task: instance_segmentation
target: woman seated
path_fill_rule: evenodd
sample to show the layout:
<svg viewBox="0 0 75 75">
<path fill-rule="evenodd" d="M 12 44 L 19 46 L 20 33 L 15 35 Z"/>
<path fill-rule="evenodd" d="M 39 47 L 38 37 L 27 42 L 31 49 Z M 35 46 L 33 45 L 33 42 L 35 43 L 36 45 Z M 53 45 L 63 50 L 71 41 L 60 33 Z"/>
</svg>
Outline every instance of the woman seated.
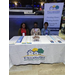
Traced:
<svg viewBox="0 0 75 75">
<path fill-rule="evenodd" d="M 34 28 L 32 28 L 31 33 L 31 35 L 41 35 L 41 32 L 39 28 L 38 27 L 38 23 L 36 22 L 34 22 Z"/>
<path fill-rule="evenodd" d="M 42 28 L 41 33 L 41 35 L 50 35 L 50 29 L 48 27 L 48 22 L 45 22 L 44 24 L 44 28 Z"/>
<path fill-rule="evenodd" d="M 25 23 L 22 23 L 20 29 L 18 31 L 18 36 L 25 36 L 29 35 L 29 30 L 27 28 Z"/>
</svg>

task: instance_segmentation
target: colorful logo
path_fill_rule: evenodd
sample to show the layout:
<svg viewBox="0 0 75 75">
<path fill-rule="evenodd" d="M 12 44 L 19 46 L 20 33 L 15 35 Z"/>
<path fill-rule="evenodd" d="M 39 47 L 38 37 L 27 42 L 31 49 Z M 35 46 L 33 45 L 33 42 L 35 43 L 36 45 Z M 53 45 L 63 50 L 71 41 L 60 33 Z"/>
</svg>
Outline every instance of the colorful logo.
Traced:
<svg viewBox="0 0 75 75">
<path fill-rule="evenodd" d="M 49 10 L 55 10 L 59 9 L 59 6 L 58 5 L 54 5 L 50 7 Z"/>
<path fill-rule="evenodd" d="M 57 9 L 59 9 L 59 6 L 57 5 L 52 5 L 54 6 L 50 6 L 49 11 L 48 9 L 47 14 L 59 14 L 60 12 L 61 11 Z"/>
<path fill-rule="evenodd" d="M 39 48 L 33 48 L 31 51 L 31 49 L 27 51 L 27 55 L 23 57 L 25 58 L 24 59 L 25 61 L 30 60 L 44 60 L 45 58 L 45 56 L 41 54 L 45 53 L 43 52 L 45 51 L 41 48 L 37 49 Z"/>
</svg>

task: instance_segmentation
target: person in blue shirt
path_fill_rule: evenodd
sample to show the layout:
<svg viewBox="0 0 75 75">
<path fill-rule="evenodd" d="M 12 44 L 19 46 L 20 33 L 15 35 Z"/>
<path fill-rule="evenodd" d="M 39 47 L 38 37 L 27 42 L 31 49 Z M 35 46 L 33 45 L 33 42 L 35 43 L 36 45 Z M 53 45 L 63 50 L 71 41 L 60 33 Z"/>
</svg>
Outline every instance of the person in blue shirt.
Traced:
<svg viewBox="0 0 75 75">
<path fill-rule="evenodd" d="M 41 33 L 41 35 L 50 35 L 50 29 L 48 27 L 48 22 L 45 22 L 44 24 L 44 28 L 42 28 Z"/>
</svg>

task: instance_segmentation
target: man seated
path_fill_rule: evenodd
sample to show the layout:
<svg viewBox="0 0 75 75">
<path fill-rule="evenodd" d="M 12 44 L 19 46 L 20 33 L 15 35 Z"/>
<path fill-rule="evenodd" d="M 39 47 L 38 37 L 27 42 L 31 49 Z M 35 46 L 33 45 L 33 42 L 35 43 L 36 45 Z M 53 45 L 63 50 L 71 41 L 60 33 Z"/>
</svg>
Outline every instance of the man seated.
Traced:
<svg viewBox="0 0 75 75">
<path fill-rule="evenodd" d="M 45 22 L 44 24 L 44 28 L 42 28 L 41 33 L 41 35 L 50 35 L 50 29 L 48 27 L 48 22 Z"/>
</svg>

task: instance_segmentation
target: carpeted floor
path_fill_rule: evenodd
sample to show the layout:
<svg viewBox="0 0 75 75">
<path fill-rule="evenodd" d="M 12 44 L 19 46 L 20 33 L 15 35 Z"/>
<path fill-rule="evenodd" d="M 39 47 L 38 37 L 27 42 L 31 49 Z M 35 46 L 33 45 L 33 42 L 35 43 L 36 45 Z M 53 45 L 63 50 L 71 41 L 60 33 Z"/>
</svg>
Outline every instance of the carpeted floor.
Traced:
<svg viewBox="0 0 75 75">
<path fill-rule="evenodd" d="M 47 64 L 33 65 L 25 65 L 15 66 L 11 67 L 9 71 L 9 75 L 65 75 L 65 65 L 62 63 L 58 63 L 60 64 Z M 65 35 L 60 32 L 62 31 L 59 31 L 59 36 L 63 39 L 65 40 Z"/>
</svg>

